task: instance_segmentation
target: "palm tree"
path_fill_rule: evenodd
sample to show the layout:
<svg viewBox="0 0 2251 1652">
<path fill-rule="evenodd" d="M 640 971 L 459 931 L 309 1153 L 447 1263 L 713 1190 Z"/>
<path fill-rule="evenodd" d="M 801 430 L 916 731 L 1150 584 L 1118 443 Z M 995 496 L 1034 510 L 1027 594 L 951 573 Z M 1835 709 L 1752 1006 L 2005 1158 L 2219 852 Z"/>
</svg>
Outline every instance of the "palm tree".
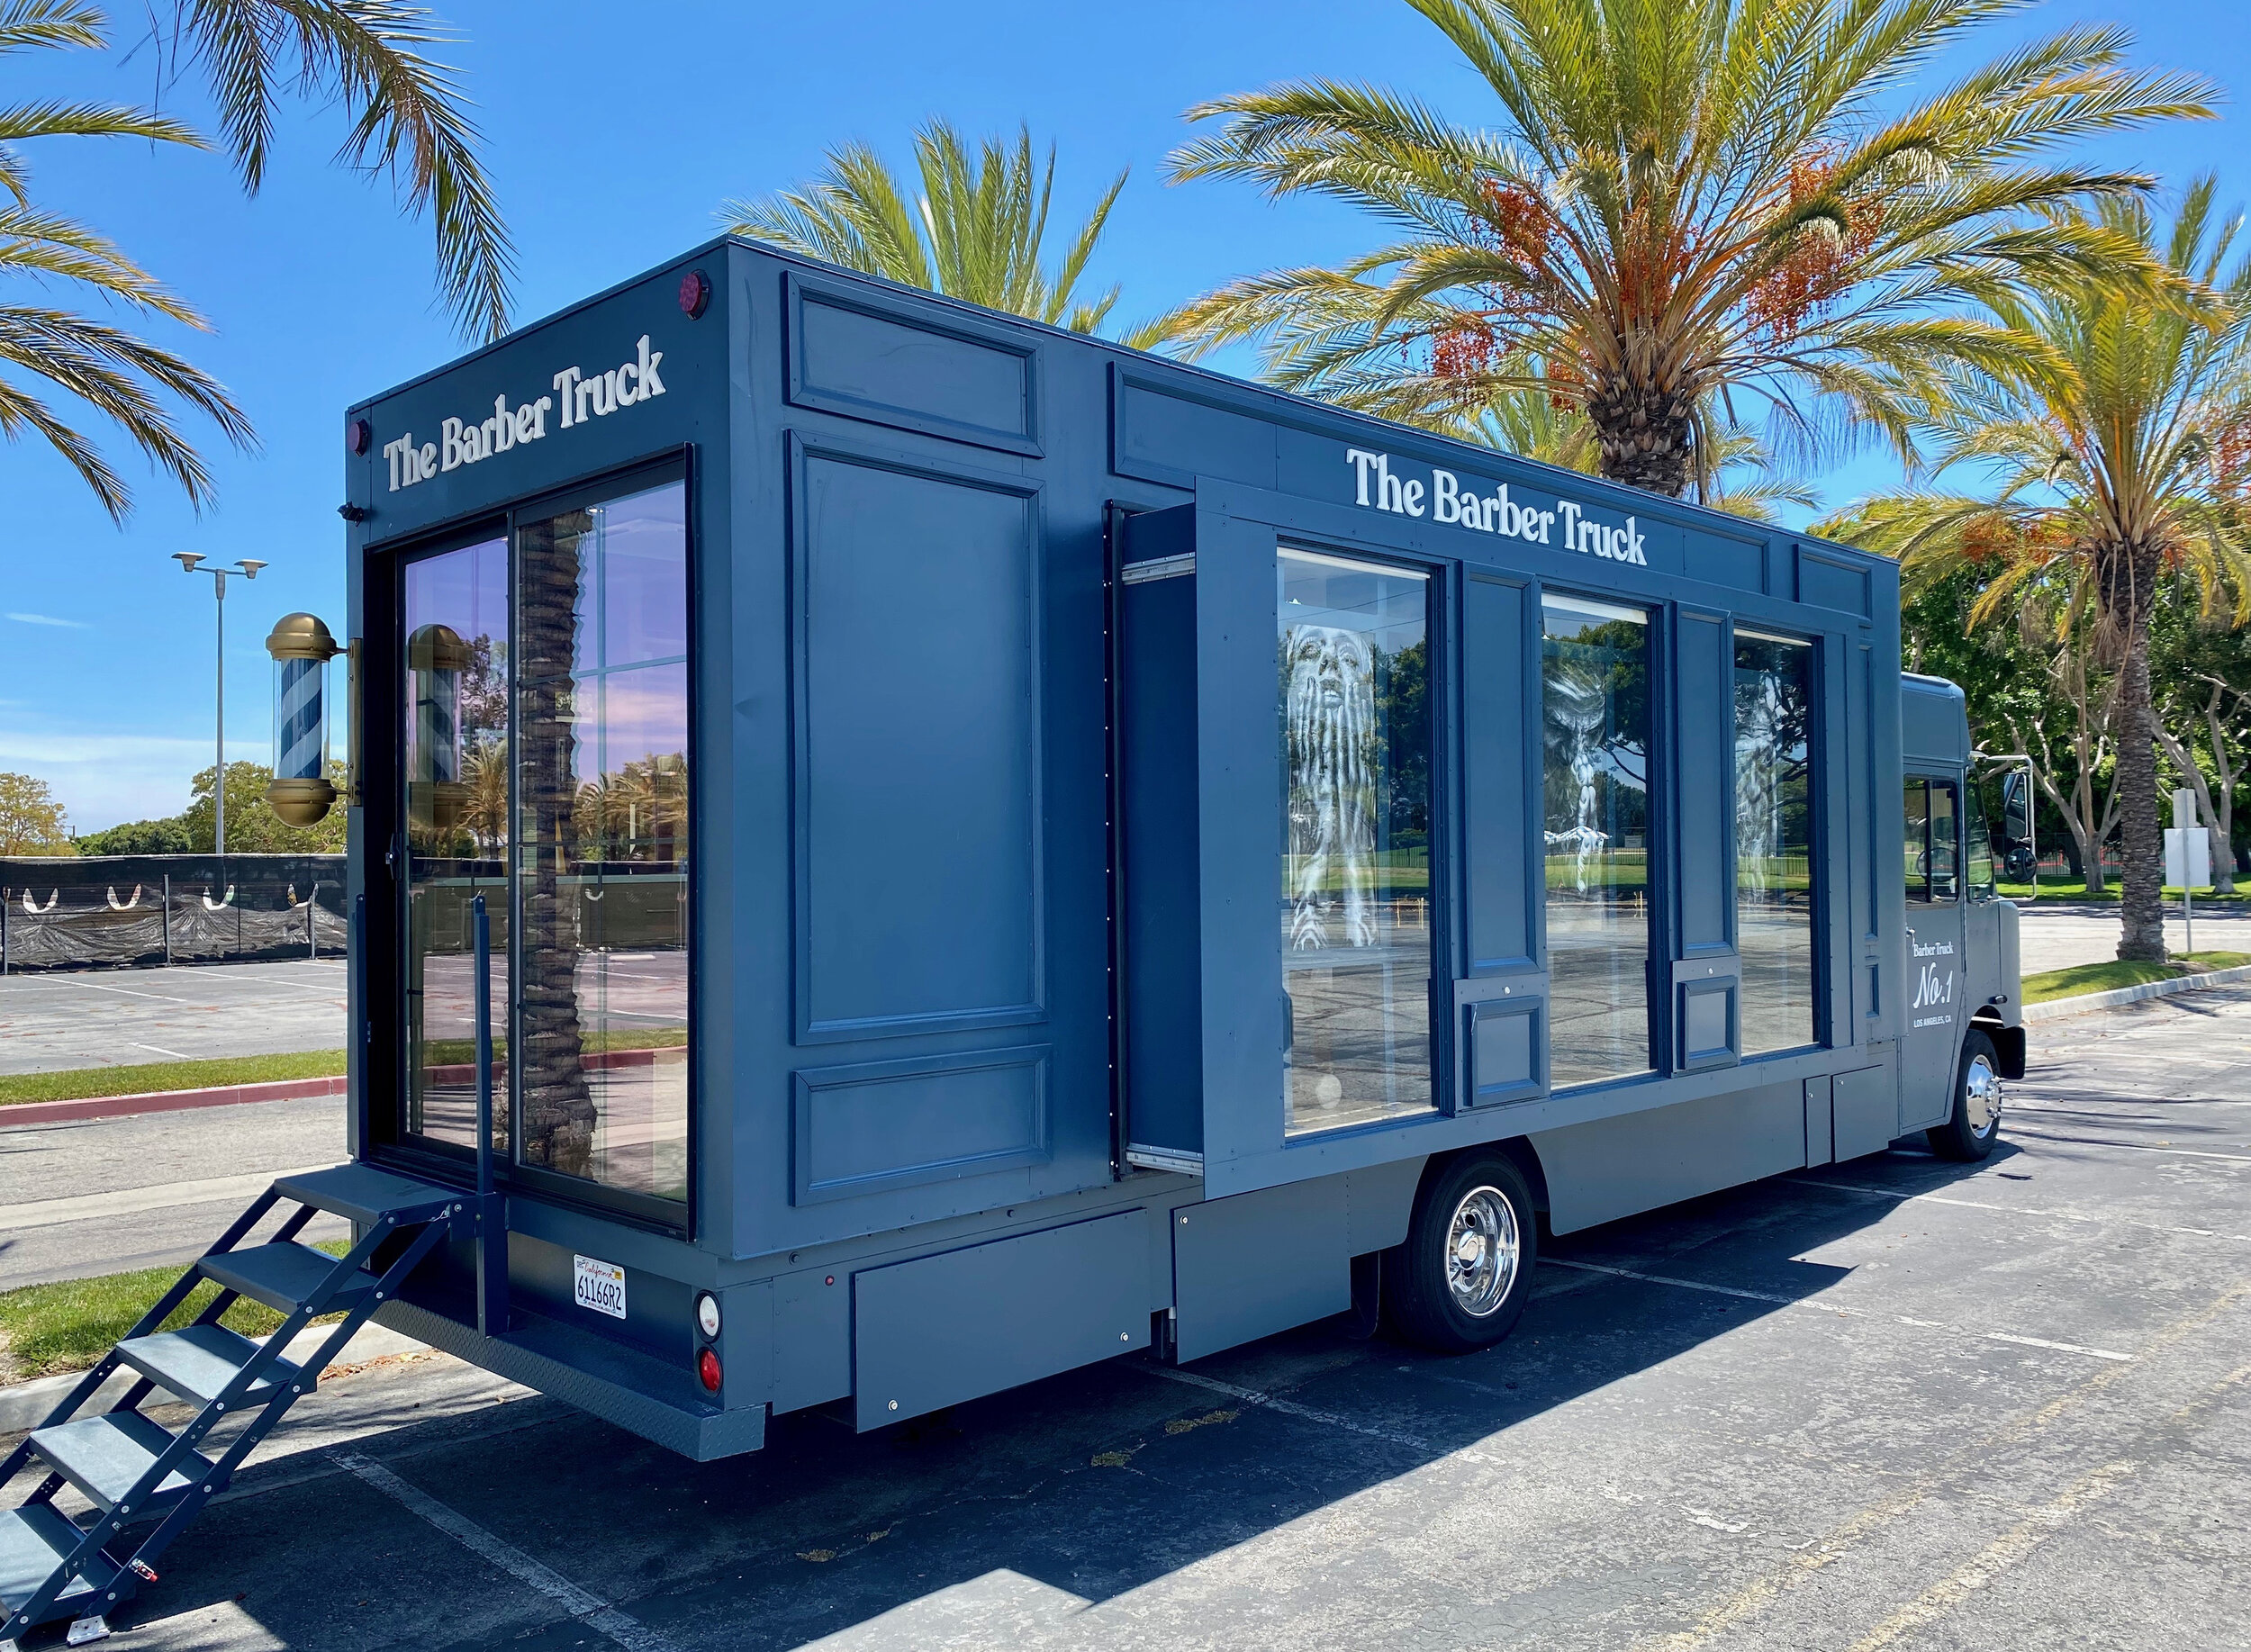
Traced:
<svg viewBox="0 0 2251 1652">
<path fill-rule="evenodd" d="M 247 190 L 256 193 L 267 164 L 279 86 L 336 95 L 355 122 L 340 158 L 357 168 L 388 172 L 403 186 L 410 207 L 435 209 L 442 286 L 462 322 L 494 337 L 506 329 L 511 252 L 449 73 L 418 54 L 435 36 L 422 11 L 382 0 L 181 0 L 158 25 L 165 52 L 200 63 L 210 77 L 226 144 Z M 253 440 L 247 415 L 217 382 L 182 357 L 115 324 L 45 302 L 0 303 L 0 360 L 105 416 L 199 508 L 212 498 L 211 474 L 166 398 L 206 415 L 239 447 Z M 0 275 L 104 299 L 129 312 L 209 330 L 204 318 L 93 228 L 33 205 L 19 144 L 50 136 L 109 136 L 206 147 L 190 126 L 150 110 L 48 99 L 0 108 Z M 39 393 L 0 375 L 0 437 L 40 436 L 71 465 L 115 521 L 130 511 L 132 492 L 88 436 Z M 82 0 L 0 0 L 0 55 L 42 50 L 105 46 L 104 17 Z"/>
<path fill-rule="evenodd" d="M 2227 266 L 2242 220 L 2218 221 L 2209 176 L 2191 185 L 2170 227 L 2161 229 L 2140 201 L 2108 201 L 2078 221 L 2142 246 L 2183 284 L 2213 294 L 2203 313 L 2157 310 L 2099 283 L 2077 282 L 2039 299 L 1996 298 L 1993 307 L 2018 366 L 2003 380 L 1955 373 L 1949 406 L 1931 429 L 1934 486 L 1867 502 L 1825 528 L 1898 556 L 1910 591 L 1968 563 L 1985 576 L 1970 624 L 2013 612 L 2039 584 L 2066 591 L 2061 625 L 2093 611 L 2099 659 L 2117 671 L 2113 707 L 2123 847 L 2121 959 L 2163 961 L 2162 858 L 2149 664 L 2150 620 L 2163 578 L 2177 569 L 2206 617 L 2251 622 L 2251 254 Z M 1957 466 L 1988 486 L 1949 494 L 1934 484 Z"/>
<path fill-rule="evenodd" d="M 457 39 L 425 9 L 401 0 L 173 0 L 156 6 L 159 48 L 166 56 L 201 66 L 217 109 L 221 136 L 248 194 L 257 194 L 269 160 L 279 96 L 284 89 L 339 104 L 352 124 L 335 158 L 352 171 L 389 178 L 409 212 L 433 218 L 439 289 L 466 337 L 496 339 L 508 330 L 515 254 L 479 152 L 481 138 L 452 69 L 425 54 Z"/>
<path fill-rule="evenodd" d="M 165 402 L 166 393 L 211 417 L 232 441 L 249 440 L 248 419 L 217 383 L 178 356 L 111 323 L 43 302 L 0 303 L 0 362 L 42 380 L 115 421 L 140 449 L 199 506 L 210 498 L 210 474 Z M 99 296 L 131 312 L 204 328 L 201 316 L 91 228 L 32 204 L 20 143 L 57 135 L 122 137 L 201 146 L 193 131 L 162 114 L 127 107 L 47 100 L 0 108 L 0 275 Z M 0 376 L 0 434 L 14 441 L 28 431 L 46 440 L 78 474 L 113 519 L 122 520 L 131 492 L 87 437 L 42 397 L 8 377 Z M 99 14 L 73 0 L 7 0 L 0 5 L 0 54 L 103 44 Z"/>
<path fill-rule="evenodd" d="M 984 139 L 977 155 L 951 123 L 936 119 L 917 131 L 914 142 L 921 191 L 914 196 L 880 156 L 865 145 L 849 144 L 830 151 L 822 175 L 800 189 L 761 199 L 726 202 L 719 214 L 728 230 L 770 246 L 1082 333 L 1094 333 L 1117 301 L 1116 286 L 1091 301 L 1078 298 L 1077 286 L 1128 174 L 1121 170 L 1072 238 L 1060 264 L 1049 269 L 1042 261 L 1056 160 L 1052 144 L 1044 167 L 1035 163 L 1028 128 L 1021 128 L 1012 149 L 999 136 Z"/>
<path fill-rule="evenodd" d="M 1408 0 L 1443 33 L 1497 102 L 1496 131 L 1458 125 L 1424 104 L 1370 85 L 1319 80 L 1225 97 L 1189 111 L 1224 125 L 1174 154 L 1172 178 L 1243 178 L 1276 197 L 1312 193 L 1361 206 L 1399 234 L 1340 268 L 1286 268 L 1243 279 L 1188 304 L 1162 324 L 1189 354 L 1243 338 L 1261 340 L 1269 375 L 1288 387 L 1392 417 L 1479 408 L 1507 390 L 1549 386 L 1591 420 L 1605 476 L 1677 497 L 1713 461 L 1709 411 L 1742 391 L 1764 401 L 1786 442 L 1872 435 L 1906 447 L 1912 407 L 1945 362 L 2004 367 L 1993 326 L 1956 310 L 2026 278 L 2097 269 L 2156 281 L 2099 222 L 2048 213 L 2058 203 L 2133 191 L 2146 179 L 2046 159 L 2060 143 L 2169 116 L 2208 116 L 2212 90 L 2201 77 L 2128 72 L 2123 30 L 2073 27 L 2017 47 L 1894 113 L 1901 81 L 2007 5 L 1986 0 Z"/>
</svg>

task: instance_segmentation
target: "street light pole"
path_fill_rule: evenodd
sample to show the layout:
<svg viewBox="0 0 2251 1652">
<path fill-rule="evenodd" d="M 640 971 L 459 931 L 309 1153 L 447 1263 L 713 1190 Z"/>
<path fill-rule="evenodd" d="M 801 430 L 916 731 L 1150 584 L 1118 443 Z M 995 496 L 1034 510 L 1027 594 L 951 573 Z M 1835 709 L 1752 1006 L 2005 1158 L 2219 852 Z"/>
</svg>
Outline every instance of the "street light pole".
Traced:
<svg viewBox="0 0 2251 1652">
<path fill-rule="evenodd" d="M 214 778 L 214 854 L 222 858 L 225 853 L 224 798 L 227 765 L 224 754 L 224 605 L 227 578 L 232 573 L 252 581 L 267 562 L 245 558 L 232 567 L 216 566 L 203 571 L 212 573 L 214 582 L 216 628 L 215 755 Z M 207 558 L 200 553 L 183 552 L 173 554 L 186 573 L 194 573 Z"/>
</svg>

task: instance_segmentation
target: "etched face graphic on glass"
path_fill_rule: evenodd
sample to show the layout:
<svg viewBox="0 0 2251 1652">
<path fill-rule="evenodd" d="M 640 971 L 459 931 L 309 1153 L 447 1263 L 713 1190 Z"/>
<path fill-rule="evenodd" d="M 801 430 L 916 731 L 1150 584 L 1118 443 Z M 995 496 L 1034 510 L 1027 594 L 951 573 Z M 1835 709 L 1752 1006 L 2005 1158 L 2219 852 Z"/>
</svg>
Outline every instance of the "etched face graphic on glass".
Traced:
<svg viewBox="0 0 2251 1652">
<path fill-rule="evenodd" d="M 1428 709 L 1427 578 L 1415 572 L 1292 549 L 1279 554 L 1277 664 L 1282 784 L 1280 936 L 1288 1022 L 1285 1099 L 1290 1131 L 1333 1128 L 1424 1111 L 1435 1105 L 1431 1078 L 1430 733 Z"/>
<path fill-rule="evenodd" d="M 1374 945 L 1376 934 L 1372 899 L 1377 809 L 1374 666 L 1370 643 L 1360 632 L 1324 625 L 1297 625 L 1283 633 L 1289 773 L 1289 852 L 1295 871 L 1289 943 L 1294 950 Z"/>
</svg>

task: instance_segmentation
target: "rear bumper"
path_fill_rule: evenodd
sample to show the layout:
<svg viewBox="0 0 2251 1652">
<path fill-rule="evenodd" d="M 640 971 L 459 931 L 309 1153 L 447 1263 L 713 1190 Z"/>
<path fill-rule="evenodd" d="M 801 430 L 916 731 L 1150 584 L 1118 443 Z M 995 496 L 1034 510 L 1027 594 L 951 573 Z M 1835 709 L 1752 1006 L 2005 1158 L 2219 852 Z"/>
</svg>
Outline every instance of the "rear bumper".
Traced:
<svg viewBox="0 0 2251 1652">
<path fill-rule="evenodd" d="M 663 1362 L 606 1339 L 519 1309 L 513 1326 L 502 1337 L 488 1337 L 454 1318 L 406 1300 L 384 1304 L 374 1314 L 375 1321 L 487 1370 L 599 1417 L 699 1462 L 754 1451 L 763 1446 L 767 1413 L 764 1404 L 725 1411 L 700 1397 L 679 1373 Z"/>
</svg>

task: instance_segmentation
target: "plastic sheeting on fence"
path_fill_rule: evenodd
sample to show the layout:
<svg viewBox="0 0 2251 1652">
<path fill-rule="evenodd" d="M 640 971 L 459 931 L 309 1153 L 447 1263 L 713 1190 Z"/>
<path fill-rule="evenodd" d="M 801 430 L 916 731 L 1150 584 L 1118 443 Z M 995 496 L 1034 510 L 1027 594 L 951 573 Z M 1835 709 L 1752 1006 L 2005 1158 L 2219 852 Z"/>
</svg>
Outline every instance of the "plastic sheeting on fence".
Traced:
<svg viewBox="0 0 2251 1652">
<path fill-rule="evenodd" d="M 345 945 L 344 856 L 232 854 L 0 859 L 0 972 L 340 956 Z"/>
</svg>

